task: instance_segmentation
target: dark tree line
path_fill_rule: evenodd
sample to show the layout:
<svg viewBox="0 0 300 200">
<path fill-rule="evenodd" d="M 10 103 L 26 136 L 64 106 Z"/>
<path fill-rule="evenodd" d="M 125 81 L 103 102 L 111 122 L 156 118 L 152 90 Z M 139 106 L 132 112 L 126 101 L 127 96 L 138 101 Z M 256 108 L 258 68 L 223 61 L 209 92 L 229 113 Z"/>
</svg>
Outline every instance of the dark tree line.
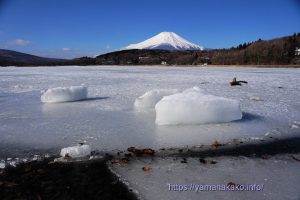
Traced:
<svg viewBox="0 0 300 200">
<path fill-rule="evenodd" d="M 237 64 L 244 65 L 242 64 L 261 65 L 267 65 L 290 64 L 300 64 L 299 56 L 296 56 L 295 53 L 296 47 L 300 47 L 300 33 L 296 34 L 296 32 L 294 35 L 277 39 L 270 40 L 266 41 L 260 39 L 254 42 L 241 44 L 234 48 L 223 50 L 215 50 L 211 55 L 213 65 L 214 64 Z"/>
</svg>

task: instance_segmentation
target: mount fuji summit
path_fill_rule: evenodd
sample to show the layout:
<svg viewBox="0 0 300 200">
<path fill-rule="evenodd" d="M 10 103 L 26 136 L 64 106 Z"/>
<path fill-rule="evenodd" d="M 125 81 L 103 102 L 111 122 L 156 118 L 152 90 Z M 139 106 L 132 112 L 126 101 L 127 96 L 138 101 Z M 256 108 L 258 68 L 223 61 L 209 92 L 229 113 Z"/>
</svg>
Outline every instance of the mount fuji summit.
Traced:
<svg viewBox="0 0 300 200">
<path fill-rule="evenodd" d="M 173 50 L 204 50 L 204 47 L 190 42 L 173 32 L 162 32 L 142 42 L 136 44 L 132 44 L 126 47 L 125 49 L 152 49 Z"/>
</svg>

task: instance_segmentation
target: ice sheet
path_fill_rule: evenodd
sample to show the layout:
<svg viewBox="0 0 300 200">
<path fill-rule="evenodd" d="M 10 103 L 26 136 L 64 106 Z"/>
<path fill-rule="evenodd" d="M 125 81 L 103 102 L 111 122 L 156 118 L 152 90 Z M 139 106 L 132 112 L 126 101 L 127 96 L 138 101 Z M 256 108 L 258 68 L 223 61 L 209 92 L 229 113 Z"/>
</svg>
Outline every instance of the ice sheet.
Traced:
<svg viewBox="0 0 300 200">
<path fill-rule="evenodd" d="M 201 163 L 198 158 L 187 158 L 184 163 L 182 158 L 161 158 L 149 159 L 141 158 L 131 161 L 125 165 L 112 165 L 112 168 L 129 186 L 138 191 L 138 195 L 143 199 L 151 200 L 160 199 L 172 199 L 176 200 L 187 199 L 195 200 L 218 199 L 230 200 L 235 199 L 241 199 L 254 200 L 258 199 L 273 200 L 280 200 L 285 199 L 294 200 L 299 199 L 299 194 L 300 188 L 299 184 L 300 180 L 299 167 L 299 162 L 292 159 L 288 155 L 284 154 L 272 157 L 268 159 L 241 157 L 225 157 L 205 158 L 205 163 Z M 254 184 L 259 185 L 258 191 L 201 191 L 201 188 L 220 187 L 223 185 L 227 186 L 228 184 L 243 185 L 243 187 L 253 188 Z M 186 186 L 186 190 L 178 190 L 179 186 Z M 143 167 L 148 167 L 149 171 L 142 171 Z M 173 185 L 177 185 L 177 188 Z"/>
<path fill-rule="evenodd" d="M 0 144 L 1 148 L 0 157 L 29 154 L 51 149 L 57 152 L 63 147 L 75 145 L 79 142 L 85 142 L 99 150 L 125 149 L 130 146 L 148 147 L 157 148 L 169 146 L 179 146 L 209 144 L 216 140 L 224 142 L 237 138 L 261 137 L 267 134 L 278 138 L 299 134 L 300 130 L 293 121 L 300 121 L 300 70 L 296 69 L 223 68 L 219 67 L 206 68 L 172 67 L 152 67 L 88 66 L 80 67 L 70 66 L 64 67 L 0 68 Z M 154 89 L 170 89 L 177 88 L 181 90 L 195 86 L 197 85 L 213 95 L 239 100 L 243 114 L 243 119 L 238 121 L 224 124 L 214 124 L 164 127 L 155 125 L 155 111 L 135 112 L 133 106 L 135 99 L 147 91 Z M 89 86 L 89 98 L 84 101 L 63 103 L 64 104 L 44 104 L 40 101 L 41 91 L 51 88 L 85 84 Z M 247 85 L 232 87 L 228 83 L 234 78 L 248 81 Z"/>
</svg>

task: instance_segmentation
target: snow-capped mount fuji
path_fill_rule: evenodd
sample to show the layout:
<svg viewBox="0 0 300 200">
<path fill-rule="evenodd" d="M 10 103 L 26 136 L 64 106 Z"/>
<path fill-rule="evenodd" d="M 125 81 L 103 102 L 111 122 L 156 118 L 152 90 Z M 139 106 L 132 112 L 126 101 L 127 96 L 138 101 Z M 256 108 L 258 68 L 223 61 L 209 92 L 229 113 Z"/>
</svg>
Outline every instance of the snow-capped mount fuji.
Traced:
<svg viewBox="0 0 300 200">
<path fill-rule="evenodd" d="M 125 49 L 152 49 L 173 50 L 204 50 L 204 47 L 190 42 L 173 32 L 162 32 L 140 43 L 128 45 Z"/>
</svg>

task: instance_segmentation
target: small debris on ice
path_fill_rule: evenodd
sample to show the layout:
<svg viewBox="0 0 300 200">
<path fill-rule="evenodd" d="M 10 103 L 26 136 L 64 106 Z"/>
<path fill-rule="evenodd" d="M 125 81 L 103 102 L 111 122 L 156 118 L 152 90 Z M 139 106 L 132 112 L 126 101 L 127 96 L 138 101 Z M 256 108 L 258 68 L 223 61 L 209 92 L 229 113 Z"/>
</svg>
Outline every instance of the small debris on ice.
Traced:
<svg viewBox="0 0 300 200">
<path fill-rule="evenodd" d="M 246 81 L 237 81 L 235 77 L 234 77 L 232 81 L 230 83 L 231 86 L 241 86 L 243 82 L 244 83 L 247 84 L 249 83 Z"/>
<path fill-rule="evenodd" d="M 182 158 L 184 159 L 180 162 L 182 163 L 186 163 L 185 164 L 187 163 L 187 159 L 186 158 Z"/>
<path fill-rule="evenodd" d="M 147 149 L 139 149 L 134 147 L 130 147 L 126 150 L 129 152 L 133 153 L 137 155 L 148 155 L 152 156 L 156 153 L 155 152 L 154 150 L 149 148 Z"/>
<path fill-rule="evenodd" d="M 153 169 L 150 167 L 146 166 L 141 169 L 145 172 L 149 172 Z"/>
<path fill-rule="evenodd" d="M 125 158 L 126 156 L 127 158 L 132 157 L 132 154 L 130 153 L 126 154 L 124 154 Z"/>
<path fill-rule="evenodd" d="M 224 146 L 224 144 L 219 143 L 216 139 L 211 146 L 215 147 L 216 148 L 220 146 Z"/>
<path fill-rule="evenodd" d="M 267 159 L 271 158 L 271 156 L 266 154 L 264 154 L 262 155 L 261 156 L 262 159 Z"/>
<path fill-rule="evenodd" d="M 213 160 L 214 161 L 210 161 L 211 164 L 216 164 L 217 162 Z"/>
<path fill-rule="evenodd" d="M 249 100 L 258 101 L 263 101 L 260 97 L 254 96 L 249 98 L 251 99 Z"/>
<path fill-rule="evenodd" d="M 123 158 L 119 159 L 115 159 L 111 160 L 111 164 L 117 164 L 121 165 L 128 164 L 129 160 L 130 162 L 129 158 Z"/>
</svg>

